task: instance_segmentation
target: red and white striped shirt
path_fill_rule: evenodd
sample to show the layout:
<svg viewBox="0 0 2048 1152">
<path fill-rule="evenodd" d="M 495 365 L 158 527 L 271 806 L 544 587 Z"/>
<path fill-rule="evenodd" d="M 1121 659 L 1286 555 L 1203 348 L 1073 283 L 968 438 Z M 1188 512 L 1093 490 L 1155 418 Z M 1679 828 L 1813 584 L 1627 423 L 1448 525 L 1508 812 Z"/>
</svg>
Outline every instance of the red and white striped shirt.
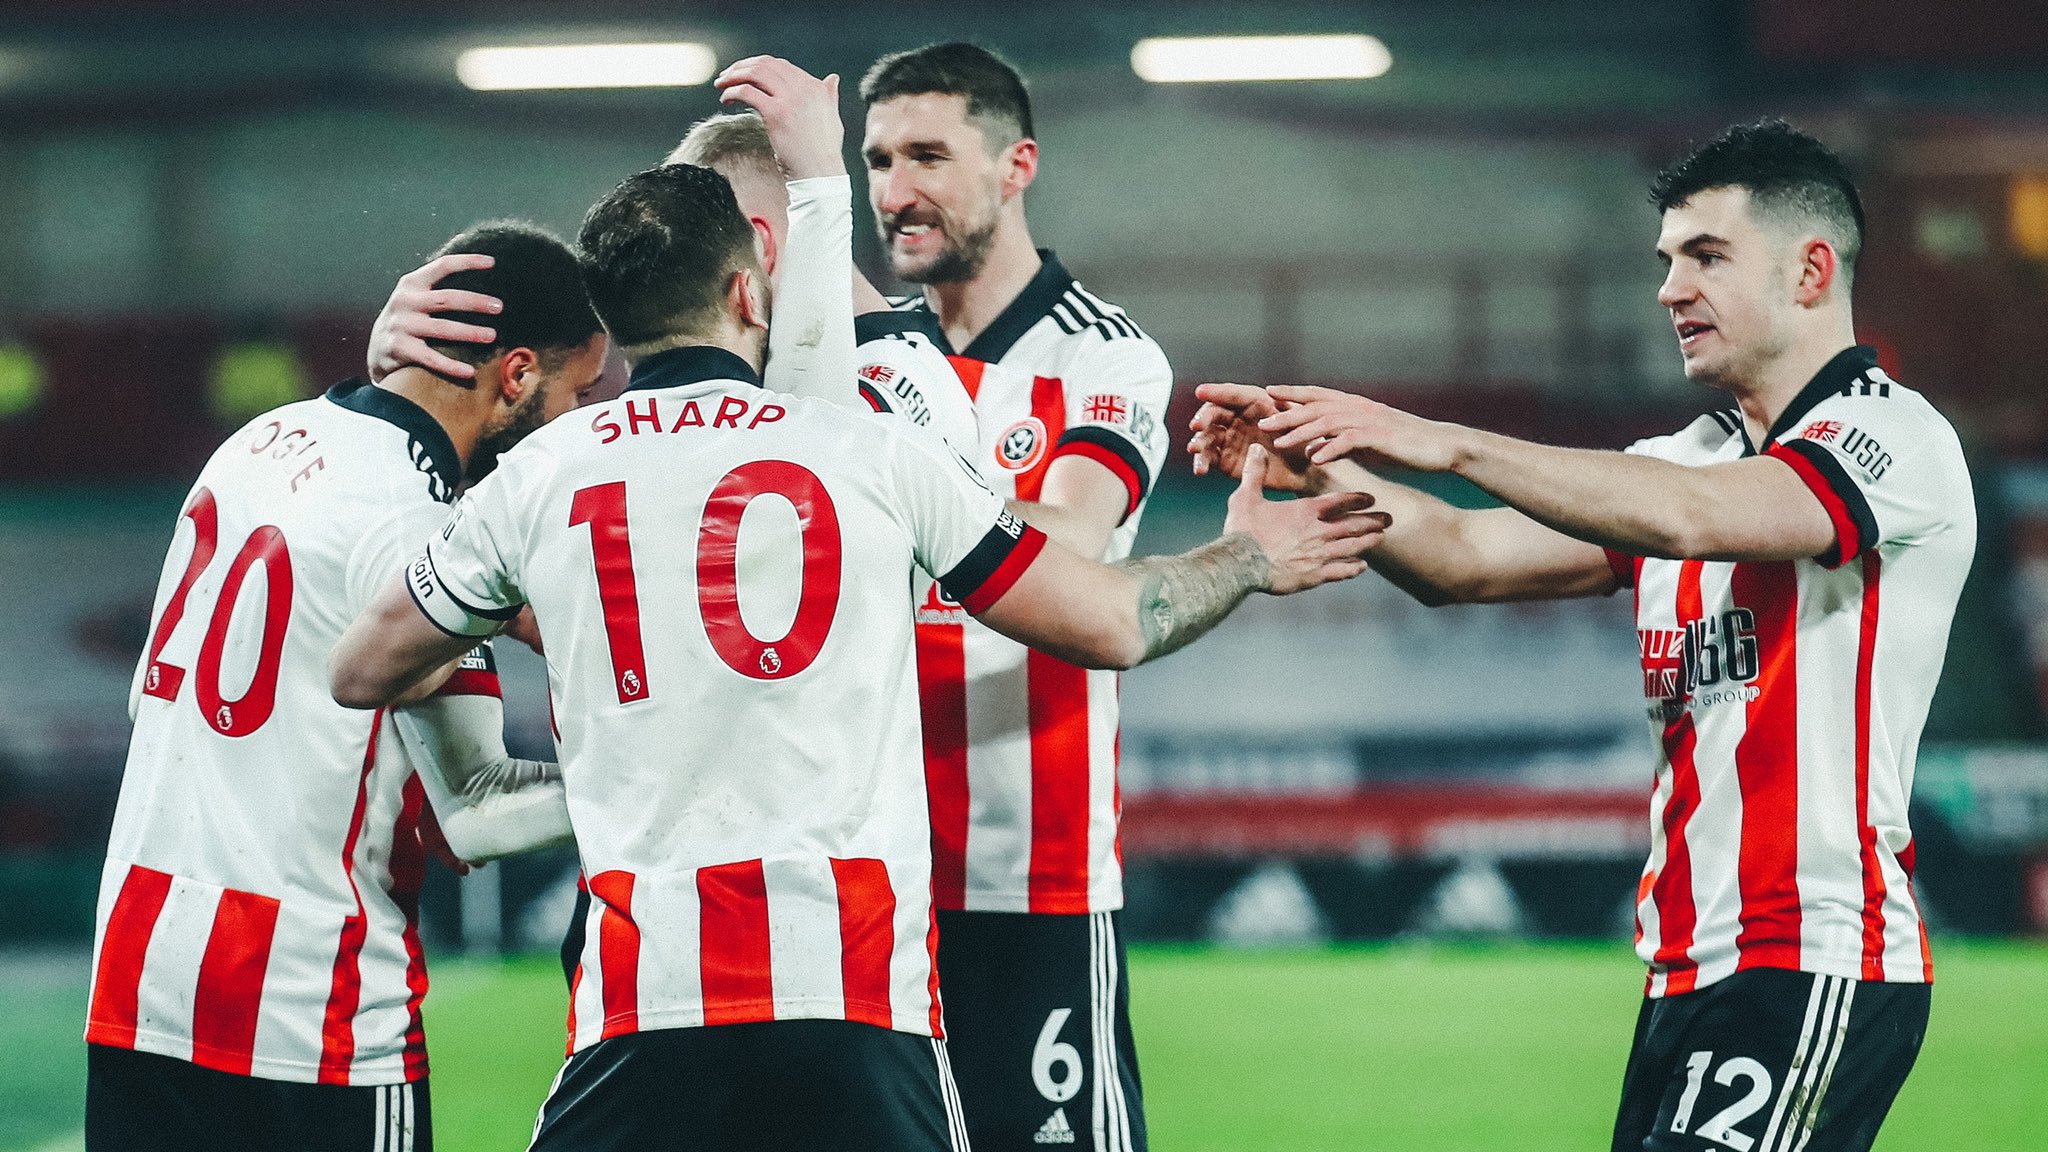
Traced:
<svg viewBox="0 0 2048 1152">
<path fill-rule="evenodd" d="M 693 346 L 647 357 L 620 398 L 567 415 L 530 436 L 466 497 L 412 571 L 412 593 L 426 615 L 452 634 L 482 635 L 525 602 L 533 606 L 550 662 L 568 809 L 593 900 L 572 1001 L 571 1051 L 637 1030 L 805 1018 L 847 1019 L 930 1036 L 941 1031 L 935 972 L 927 803 L 919 744 L 914 633 L 904 602 L 920 567 L 976 612 L 1006 592 L 1044 544 L 935 435 L 858 409 L 765 391 L 743 361 L 719 349 Z"/>
<path fill-rule="evenodd" d="M 1118 674 L 1082 669 L 1017 643 L 973 621 L 942 594 L 934 594 L 918 608 L 918 644 L 927 768 L 932 800 L 934 881 L 939 908 L 985 911 L 1077 914 L 1118 909 L 1123 903 L 1117 774 L 1119 735 Z M 1083 455 L 1122 478 L 1129 494 L 1125 514 L 1100 560 L 1128 557 L 1146 498 L 1167 451 L 1163 422 L 1172 387 L 1171 369 L 1160 348 L 1119 309 L 1082 288 L 1046 249 L 1043 267 L 982 335 L 950 358 L 974 403 L 981 444 L 972 463 L 1001 495 L 1037 501 L 1049 464 L 1063 455 Z M 927 310 L 918 298 L 902 305 L 908 311 Z"/>
<path fill-rule="evenodd" d="M 1789 969 L 1867 980 L 1921 982 L 1933 979 L 1922 919 L 1910 885 L 1914 846 L 1906 817 L 1918 744 L 1943 661 L 1948 631 L 1976 546 L 1971 481 L 1953 428 L 1922 396 L 1889 379 L 1865 346 L 1834 358 L 1783 414 L 1760 450 L 1790 464 L 1834 518 L 1838 541 L 1824 556 L 1798 561 L 1739 563 L 1610 557 L 1623 584 L 1634 584 L 1646 696 L 1662 752 L 1652 798 L 1653 847 L 1638 891 L 1638 951 L 1650 968 L 1649 995 L 1681 994 L 1749 968 Z M 1640 442 L 1629 450 L 1691 466 L 1756 454 L 1736 412 L 1705 416 L 1677 435 Z"/>
<path fill-rule="evenodd" d="M 428 984 L 415 920 L 422 870 L 421 823 L 431 819 L 412 760 L 383 715 L 340 708 L 329 695 L 328 657 L 341 632 L 444 519 L 461 464 L 444 430 L 422 409 L 391 392 L 354 382 L 258 418 L 225 442 L 202 471 L 177 523 L 131 699 L 134 730 L 101 885 L 88 1042 L 182 1058 L 211 1069 L 278 1080 L 379 1086 L 420 1078 L 427 1070 L 420 1006 Z M 497 697 L 497 676 L 484 649 L 443 690 Z"/>
</svg>

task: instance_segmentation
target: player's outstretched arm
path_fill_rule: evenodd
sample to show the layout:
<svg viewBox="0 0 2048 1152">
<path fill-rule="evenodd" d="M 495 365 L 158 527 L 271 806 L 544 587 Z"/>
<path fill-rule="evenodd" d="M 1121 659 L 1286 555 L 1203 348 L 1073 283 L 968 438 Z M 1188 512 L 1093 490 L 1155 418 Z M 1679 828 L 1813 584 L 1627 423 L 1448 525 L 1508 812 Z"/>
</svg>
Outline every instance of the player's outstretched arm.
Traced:
<svg viewBox="0 0 2048 1152">
<path fill-rule="evenodd" d="M 572 834 L 559 768 L 556 764 L 510 757 L 503 743 L 503 703 L 493 695 L 437 695 L 390 714 L 397 733 L 408 750 L 450 850 L 465 864 L 474 864 L 571 840 Z"/>
<path fill-rule="evenodd" d="M 402 573 L 393 576 L 379 591 L 365 611 L 348 626 L 330 658 L 330 689 L 335 701 L 347 708 L 370 709 L 409 703 L 424 696 L 421 683 L 443 671 L 485 637 L 451 635 L 430 621 L 413 601 Z"/>
<path fill-rule="evenodd" d="M 1767 455 L 1697 468 L 1628 453 L 1549 447 L 1458 425 L 1426 420 L 1360 396 L 1320 388 L 1276 387 L 1267 391 L 1281 409 L 1258 422 L 1280 450 L 1302 450 L 1318 466 L 1349 457 L 1367 466 L 1382 462 L 1423 471 L 1456 473 L 1536 521 L 1573 538 L 1634 555 L 1724 561 L 1780 561 L 1818 556 L 1835 546 L 1836 528 L 1826 509 L 1789 464 Z"/>
<path fill-rule="evenodd" d="M 1421 491 L 1377 476 L 1348 458 L 1317 465 L 1301 450 L 1275 449 L 1272 435 L 1261 430 L 1258 421 L 1280 410 L 1264 389 L 1236 384 L 1204 384 L 1196 392 L 1204 402 L 1191 424 L 1194 435 L 1188 446 L 1198 475 L 1214 470 L 1240 476 L 1247 451 L 1255 444 L 1269 449 L 1268 486 L 1302 492 L 1357 491 L 1370 493 L 1393 521 L 1371 564 L 1382 577 L 1427 605 L 1605 595 L 1615 588 L 1615 578 L 1602 548 L 1555 531 L 1510 508 L 1479 510 L 1462 509 Z"/>
<path fill-rule="evenodd" d="M 1342 493 L 1278 502 L 1265 499 L 1259 482 L 1265 471 L 1263 449 L 1254 449 L 1246 464 L 1244 478 L 1231 499 L 1223 537 L 1178 556 L 1138 558 L 1109 566 L 1080 556 L 1052 540 L 1008 590 L 978 617 L 997 631 L 1067 661 L 1087 667 L 1129 668 L 1184 647 L 1211 629 L 1254 591 L 1283 595 L 1363 573 L 1366 556 L 1387 529 L 1387 516 L 1371 510 L 1372 498 L 1360 493 Z"/>
<path fill-rule="evenodd" d="M 438 281 L 454 272 L 486 269 L 494 265 L 494 259 L 486 254 L 458 253 L 441 256 L 401 277 L 374 323 L 368 348 L 368 369 L 371 380 L 380 381 L 401 367 L 414 364 L 446 377 L 473 379 L 475 367 L 434 350 L 426 341 L 435 340 L 487 344 L 496 339 L 495 329 L 444 319 L 439 313 L 464 312 L 495 314 L 502 311 L 502 302 L 495 297 L 470 291 L 437 288 Z"/>
</svg>

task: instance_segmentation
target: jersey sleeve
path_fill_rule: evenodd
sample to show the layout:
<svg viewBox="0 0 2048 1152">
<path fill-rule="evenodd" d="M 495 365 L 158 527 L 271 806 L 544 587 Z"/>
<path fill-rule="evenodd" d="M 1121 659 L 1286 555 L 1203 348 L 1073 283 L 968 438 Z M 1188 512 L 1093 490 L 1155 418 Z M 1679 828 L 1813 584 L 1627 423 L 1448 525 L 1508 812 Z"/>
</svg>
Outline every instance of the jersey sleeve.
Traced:
<svg viewBox="0 0 2048 1152">
<path fill-rule="evenodd" d="M 519 582 L 521 486 L 520 451 L 516 450 L 501 461 L 499 468 L 457 502 L 442 527 L 407 569 L 407 587 L 418 608 L 438 627 L 453 636 L 485 636 L 495 633 L 525 605 Z"/>
<path fill-rule="evenodd" d="M 1967 471 L 1944 465 L 1943 452 L 1961 453 L 1952 431 L 1934 411 L 1910 393 L 1892 397 L 1888 388 L 1868 395 L 1835 395 L 1824 400 L 1766 452 L 1790 465 L 1827 511 L 1837 533 L 1835 545 L 1815 559 L 1827 568 L 1840 567 L 1867 550 L 1883 544 L 1919 542 L 1954 523 L 1965 513 L 1970 494 L 1957 491 L 1952 477 Z"/>
<path fill-rule="evenodd" d="M 1163 353 L 1147 338 L 1118 338 L 1105 341 L 1078 358 L 1066 379 L 1067 426 L 1055 445 L 1053 456 L 1083 455 L 1103 465 L 1124 482 L 1128 495 L 1124 519 L 1137 512 L 1166 457 L 1167 439 L 1163 423 L 1172 388 L 1172 371 Z"/>
<path fill-rule="evenodd" d="M 789 181 L 788 226 L 777 266 L 775 304 L 763 381 L 770 390 L 823 399 L 846 407 L 857 402 L 845 376 L 854 358 L 855 338 L 853 329 L 850 177 L 834 176 Z"/>
<path fill-rule="evenodd" d="M 856 317 L 855 389 L 861 400 L 875 411 L 896 414 L 909 422 L 938 434 L 955 452 L 971 458 L 978 449 L 978 430 L 972 402 L 954 367 L 932 337 L 930 315 L 904 312 L 875 312 Z"/>
<path fill-rule="evenodd" d="M 925 571 L 935 574 L 946 595 L 978 616 L 1009 590 L 1045 546 L 1046 536 L 1014 515 L 964 460 L 935 441 L 901 431 L 894 437 L 900 448 L 896 455 L 895 483 L 907 520 L 916 560 Z"/>
<path fill-rule="evenodd" d="M 392 576 L 403 574 L 425 545 L 445 524 L 449 511 L 448 506 L 434 503 L 415 503 L 395 511 L 377 521 L 359 540 L 349 556 L 346 571 L 346 593 L 351 613 L 360 612 Z"/>
</svg>

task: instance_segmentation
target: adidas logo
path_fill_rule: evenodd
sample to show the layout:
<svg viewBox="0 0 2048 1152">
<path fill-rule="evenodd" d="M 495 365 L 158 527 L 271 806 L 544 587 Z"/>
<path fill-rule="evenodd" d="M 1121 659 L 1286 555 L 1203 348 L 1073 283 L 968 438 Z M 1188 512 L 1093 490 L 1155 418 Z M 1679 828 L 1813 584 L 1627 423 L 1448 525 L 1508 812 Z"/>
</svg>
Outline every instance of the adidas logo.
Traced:
<svg viewBox="0 0 2048 1152">
<path fill-rule="evenodd" d="M 1034 1135 L 1033 1141 L 1038 1144 L 1072 1144 L 1076 1142 L 1076 1133 L 1067 1120 L 1063 1106 L 1055 1111 Z"/>
</svg>

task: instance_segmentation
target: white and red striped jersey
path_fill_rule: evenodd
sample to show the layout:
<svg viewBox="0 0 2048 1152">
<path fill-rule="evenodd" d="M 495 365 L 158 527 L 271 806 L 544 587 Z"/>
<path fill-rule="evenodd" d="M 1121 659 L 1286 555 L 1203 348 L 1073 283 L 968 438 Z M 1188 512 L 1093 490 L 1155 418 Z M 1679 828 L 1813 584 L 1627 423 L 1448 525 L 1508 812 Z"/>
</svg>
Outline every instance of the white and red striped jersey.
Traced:
<svg viewBox="0 0 2048 1152">
<path fill-rule="evenodd" d="M 416 925 L 422 822 L 432 820 L 412 760 L 383 714 L 343 709 L 330 698 L 328 657 L 343 630 L 444 519 L 462 464 L 444 430 L 422 409 L 394 393 L 354 381 L 253 420 L 215 452 L 185 502 L 156 598 L 150 635 L 130 698 L 134 729 L 102 882 L 87 1041 L 185 1059 L 215 1070 L 289 1081 L 374 1085 L 417 1079 L 427 1072 L 420 1008 L 427 981 Z M 485 648 L 443 691 L 498 696 L 497 677 Z"/>
<path fill-rule="evenodd" d="M 973 621 L 943 595 L 929 595 L 917 612 L 928 780 L 932 796 L 935 886 L 941 909 L 1075 914 L 1118 909 L 1123 903 L 1117 775 L 1119 731 L 1118 675 L 1082 669 L 1015 642 Z M 1101 560 L 1128 557 L 1146 498 L 1168 447 L 1162 423 L 1173 383 L 1162 350 L 1122 312 L 1081 287 L 1048 250 L 1039 273 L 984 332 L 951 359 L 976 411 L 980 448 L 969 458 L 1001 495 L 1036 501 L 1051 461 L 1067 454 L 1087 455 L 1120 477 L 1128 488 L 1127 511 Z M 929 313 L 921 297 L 901 304 L 911 314 Z"/>
<path fill-rule="evenodd" d="M 929 313 L 883 311 L 856 316 L 855 385 L 859 398 L 876 411 L 892 413 L 935 433 L 970 463 L 980 450 L 978 423 L 973 401 L 960 381 L 957 369 L 944 351 L 944 340 Z"/>
<path fill-rule="evenodd" d="M 571 1050 L 638 1030 L 805 1018 L 847 1019 L 920 1034 L 939 1034 L 926 798 L 920 751 L 913 623 L 904 605 L 917 568 L 932 572 L 973 612 L 1001 597 L 1044 544 L 935 437 L 855 409 L 763 390 L 744 361 L 719 349 L 693 346 L 646 358 L 619 399 L 569 414 L 530 436 L 467 496 L 412 570 L 412 594 L 428 617 L 453 634 L 482 635 L 525 602 L 533 605 L 550 664 L 568 809 L 593 900 L 572 1001 Z"/>
<path fill-rule="evenodd" d="M 1662 751 L 1652 798 L 1653 847 L 1637 894 L 1638 951 L 1650 967 L 1649 995 L 1680 994 L 1749 968 L 1789 969 L 1867 980 L 1918 982 L 1933 979 L 1923 923 L 1910 883 L 1914 860 L 1908 808 L 1918 744 L 1942 664 L 1951 620 L 1976 547 L 1971 480 L 1954 429 L 1921 395 L 1889 379 L 1866 346 L 1837 355 L 1781 416 L 1760 450 L 1791 465 L 1834 518 L 1838 542 L 1820 557 L 1779 563 L 1611 558 L 1623 584 L 1634 584 L 1646 698 Z M 1679 434 L 1638 443 L 1629 450 L 1691 466 L 1730 461 L 1757 453 L 1736 411 L 1707 415 Z"/>
</svg>

